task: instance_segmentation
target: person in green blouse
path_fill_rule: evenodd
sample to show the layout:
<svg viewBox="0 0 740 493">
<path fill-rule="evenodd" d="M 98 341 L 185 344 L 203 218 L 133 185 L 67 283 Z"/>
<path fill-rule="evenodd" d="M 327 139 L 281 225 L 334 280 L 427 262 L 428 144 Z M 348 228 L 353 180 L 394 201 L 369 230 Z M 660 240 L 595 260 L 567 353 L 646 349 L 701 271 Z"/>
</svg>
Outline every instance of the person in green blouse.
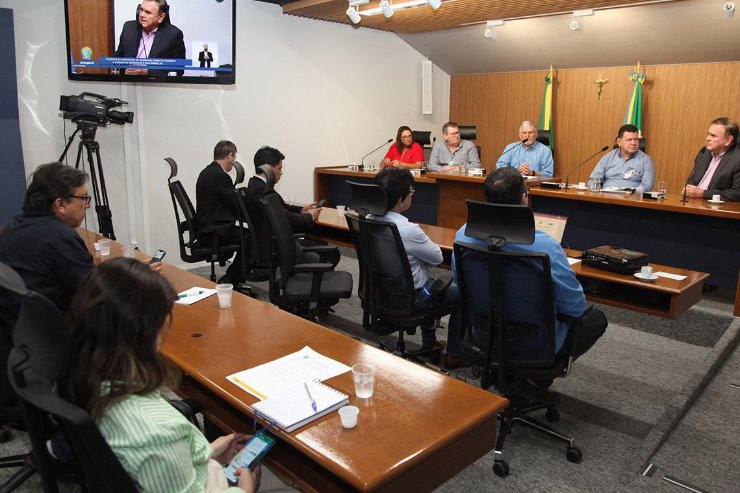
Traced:
<svg viewBox="0 0 740 493">
<path fill-rule="evenodd" d="M 241 468 L 238 472 L 239 478 L 236 486 L 229 486 L 222 469 L 245 443 L 248 435 L 236 433 L 218 438 L 210 444 L 200 430 L 161 397 L 160 389 L 177 387 L 179 372 L 159 354 L 159 347 L 170 325 L 172 306 L 177 297 L 169 282 L 146 264 L 132 258 L 116 258 L 102 263 L 90 272 L 75 295 L 69 312 L 73 354 L 76 359 L 61 390 L 63 396 L 88 412 L 95 420 L 102 434 L 125 469 L 142 491 L 203 492 L 226 491 L 254 493 L 257 489 L 262 472 L 259 465 L 253 470 Z"/>
</svg>

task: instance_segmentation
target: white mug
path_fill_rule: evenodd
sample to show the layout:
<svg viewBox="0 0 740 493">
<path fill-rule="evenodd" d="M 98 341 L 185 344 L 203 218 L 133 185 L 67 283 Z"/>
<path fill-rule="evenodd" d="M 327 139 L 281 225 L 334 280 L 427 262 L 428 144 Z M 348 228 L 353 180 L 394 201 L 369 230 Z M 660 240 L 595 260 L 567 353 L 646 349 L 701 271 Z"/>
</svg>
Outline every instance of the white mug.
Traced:
<svg viewBox="0 0 740 493">
<path fill-rule="evenodd" d="M 721 201 L 721 196 L 720 194 L 716 194 L 712 196 L 712 200 L 715 202 L 717 202 Z"/>
<path fill-rule="evenodd" d="M 644 277 L 648 277 L 646 278 L 652 277 L 653 273 L 653 271 L 652 267 L 648 266 L 643 266 L 641 269 L 641 275 Z"/>
</svg>

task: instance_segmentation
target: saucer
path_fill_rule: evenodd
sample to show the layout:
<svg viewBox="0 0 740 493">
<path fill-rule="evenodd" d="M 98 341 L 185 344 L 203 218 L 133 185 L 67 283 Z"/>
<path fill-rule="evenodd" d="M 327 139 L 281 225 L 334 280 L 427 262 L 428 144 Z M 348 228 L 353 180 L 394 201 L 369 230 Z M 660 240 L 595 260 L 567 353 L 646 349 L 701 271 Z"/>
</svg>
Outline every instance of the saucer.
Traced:
<svg viewBox="0 0 740 493">
<path fill-rule="evenodd" d="M 726 201 L 720 200 L 717 201 L 709 199 L 708 202 L 710 203 L 717 204 L 721 204 L 725 202 Z"/>
<path fill-rule="evenodd" d="M 645 276 L 640 272 L 638 272 L 634 274 L 634 278 L 635 277 L 642 280 L 652 281 L 658 279 L 659 275 L 658 277 L 655 273 L 650 276 Z"/>
</svg>

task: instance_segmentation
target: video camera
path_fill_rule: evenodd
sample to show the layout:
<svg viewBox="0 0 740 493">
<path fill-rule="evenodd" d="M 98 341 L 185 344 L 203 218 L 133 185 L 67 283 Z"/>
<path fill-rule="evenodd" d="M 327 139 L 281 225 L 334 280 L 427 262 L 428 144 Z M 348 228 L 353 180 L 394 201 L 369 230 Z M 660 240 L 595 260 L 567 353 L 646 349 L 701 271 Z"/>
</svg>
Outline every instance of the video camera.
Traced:
<svg viewBox="0 0 740 493">
<path fill-rule="evenodd" d="M 61 96 L 59 109 L 63 112 L 62 117 L 76 122 L 83 121 L 91 122 L 103 126 L 112 123 L 122 125 L 126 123 L 133 123 L 134 112 L 125 112 L 112 110 L 115 108 L 128 103 L 119 99 L 112 99 L 101 95 L 84 92 L 77 96 Z"/>
</svg>

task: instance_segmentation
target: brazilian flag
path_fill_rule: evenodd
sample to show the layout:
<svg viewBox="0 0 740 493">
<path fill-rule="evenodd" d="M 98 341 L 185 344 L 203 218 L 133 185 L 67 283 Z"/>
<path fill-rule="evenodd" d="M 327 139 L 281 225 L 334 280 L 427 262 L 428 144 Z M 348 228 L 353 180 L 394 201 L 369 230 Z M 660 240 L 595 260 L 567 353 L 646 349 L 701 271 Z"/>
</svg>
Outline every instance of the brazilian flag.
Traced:
<svg viewBox="0 0 740 493">
<path fill-rule="evenodd" d="M 549 147 L 553 150 L 554 143 L 554 139 L 552 115 L 552 85 L 554 78 L 552 65 L 551 65 L 548 73 L 545 77 L 545 82 L 543 99 L 541 109 L 539 124 L 538 129 L 549 132 Z"/>
<path fill-rule="evenodd" d="M 640 63 L 638 61 L 637 70 L 630 73 L 629 77 L 632 82 L 632 87 L 624 121 L 624 124 L 633 124 L 638 128 L 640 137 L 642 137 L 642 86 L 646 78 L 646 74 L 641 71 Z"/>
</svg>

